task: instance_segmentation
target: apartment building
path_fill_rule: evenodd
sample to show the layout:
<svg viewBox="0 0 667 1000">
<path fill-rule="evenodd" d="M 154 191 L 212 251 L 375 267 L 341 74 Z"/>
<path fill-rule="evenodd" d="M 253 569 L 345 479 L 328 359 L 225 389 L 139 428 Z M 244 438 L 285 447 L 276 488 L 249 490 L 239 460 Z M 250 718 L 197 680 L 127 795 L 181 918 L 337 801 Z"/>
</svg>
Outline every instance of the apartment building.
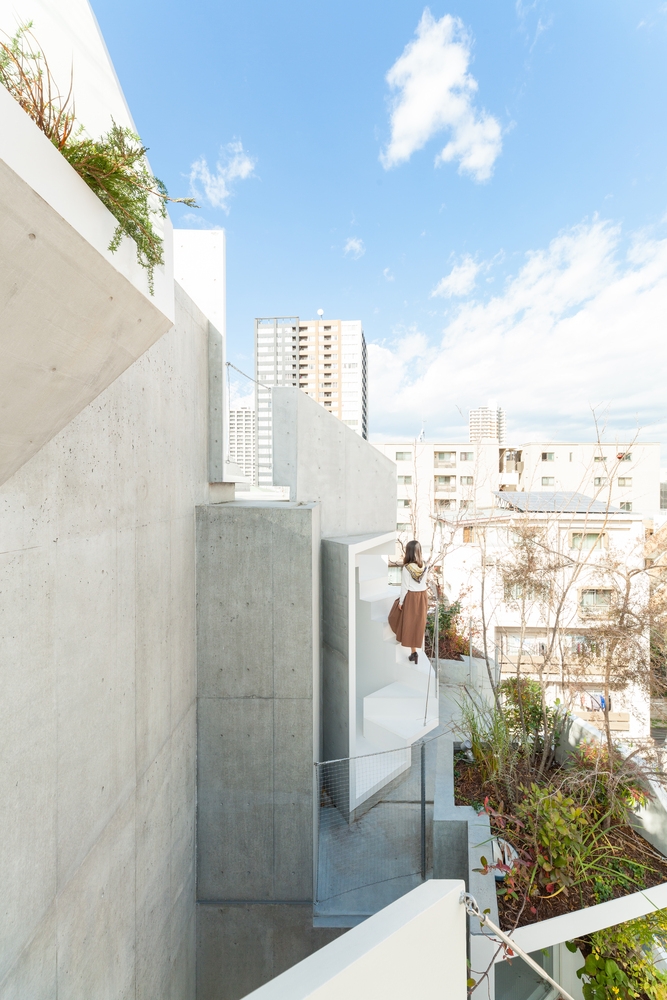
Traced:
<svg viewBox="0 0 667 1000">
<path fill-rule="evenodd" d="M 493 442 L 457 443 L 399 442 L 375 443 L 376 448 L 396 463 L 398 492 L 397 531 L 403 545 L 411 537 L 418 537 L 425 551 L 431 551 L 437 518 L 455 519 L 495 508 L 497 491 L 541 492 L 548 491 L 580 492 L 625 511 L 651 515 L 660 511 L 660 445 L 656 443 L 599 444 L 595 443 L 535 443 L 509 448 Z"/>
<path fill-rule="evenodd" d="M 364 438 L 368 436 L 367 413 L 367 363 L 366 346 L 361 320 L 301 320 L 297 317 L 256 318 L 255 325 L 255 346 L 257 394 L 257 483 L 261 486 L 273 485 L 271 386 L 294 386 L 300 388 L 327 410 Z"/>
<path fill-rule="evenodd" d="M 229 460 L 239 466 L 251 482 L 255 482 L 256 445 L 256 418 L 255 409 L 251 407 L 242 407 L 229 410 Z"/>
<path fill-rule="evenodd" d="M 653 512 L 660 510 L 660 443 L 626 442 L 617 443 L 582 443 L 574 442 L 528 443 L 518 448 L 504 450 L 500 457 L 502 487 L 527 491 L 547 489 L 584 492 L 606 500 L 625 511 Z"/>
<path fill-rule="evenodd" d="M 490 401 L 488 406 L 476 408 L 469 411 L 469 439 L 471 443 L 485 441 L 496 441 L 501 445 L 505 443 L 506 431 L 506 417 L 504 409 L 498 407 L 494 401 Z"/>
<path fill-rule="evenodd" d="M 604 704 L 605 649 L 614 619 L 612 592 L 619 587 L 619 575 L 612 568 L 616 558 L 629 571 L 630 605 L 636 610 L 645 600 L 649 577 L 639 571 L 644 567 L 646 530 L 641 513 L 618 510 L 609 514 L 607 503 L 579 493 L 497 491 L 498 508 L 490 512 L 478 512 L 455 526 L 443 568 L 443 581 L 450 596 L 461 601 L 464 616 L 480 644 L 484 619 L 488 653 L 498 680 L 519 675 L 544 680 L 552 699 L 558 698 L 580 717 L 599 726 Z M 611 729 L 641 738 L 649 736 L 650 720 L 648 688 L 631 680 L 622 689 L 615 685 L 610 697 Z M 536 563 L 544 566 L 520 584 L 512 574 L 515 558 L 515 534 L 528 528 Z M 558 575 L 558 616 L 554 614 L 549 580 Z"/>
</svg>

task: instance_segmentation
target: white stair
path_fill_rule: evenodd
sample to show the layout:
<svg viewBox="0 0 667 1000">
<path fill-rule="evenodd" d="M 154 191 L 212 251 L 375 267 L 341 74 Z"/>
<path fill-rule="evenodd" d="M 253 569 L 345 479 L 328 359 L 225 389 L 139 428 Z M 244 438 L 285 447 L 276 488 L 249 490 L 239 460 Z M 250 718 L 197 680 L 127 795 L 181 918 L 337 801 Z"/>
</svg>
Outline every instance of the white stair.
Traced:
<svg viewBox="0 0 667 1000">
<path fill-rule="evenodd" d="M 400 592 L 398 588 L 387 584 L 387 563 L 381 556 L 366 557 L 359 562 L 359 599 L 371 603 L 371 619 L 380 623 L 382 640 L 395 647 L 395 664 L 388 684 L 363 698 L 363 738 L 377 747 L 386 750 L 406 748 L 438 726 L 439 722 L 434 671 L 423 650 L 418 651 L 418 660 L 416 664 L 409 661 L 410 649 L 400 646 L 387 621 L 388 614 Z"/>
<path fill-rule="evenodd" d="M 386 750 L 409 746 L 439 725 L 438 710 L 433 683 L 427 707 L 425 694 L 408 684 L 397 681 L 363 698 L 363 727 L 364 737 Z"/>
</svg>

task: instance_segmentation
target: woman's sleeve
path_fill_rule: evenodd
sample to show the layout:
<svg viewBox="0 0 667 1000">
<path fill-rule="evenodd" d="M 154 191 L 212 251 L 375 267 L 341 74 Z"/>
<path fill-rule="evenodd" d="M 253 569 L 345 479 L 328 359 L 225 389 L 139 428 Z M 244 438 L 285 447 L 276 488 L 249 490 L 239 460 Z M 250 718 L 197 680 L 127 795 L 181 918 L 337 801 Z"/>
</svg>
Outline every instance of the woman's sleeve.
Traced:
<svg viewBox="0 0 667 1000">
<path fill-rule="evenodd" d="M 408 591 L 408 585 L 407 581 L 409 576 L 408 570 L 403 566 L 401 577 L 401 589 L 399 599 L 399 605 L 402 607 L 405 597 Z"/>
</svg>

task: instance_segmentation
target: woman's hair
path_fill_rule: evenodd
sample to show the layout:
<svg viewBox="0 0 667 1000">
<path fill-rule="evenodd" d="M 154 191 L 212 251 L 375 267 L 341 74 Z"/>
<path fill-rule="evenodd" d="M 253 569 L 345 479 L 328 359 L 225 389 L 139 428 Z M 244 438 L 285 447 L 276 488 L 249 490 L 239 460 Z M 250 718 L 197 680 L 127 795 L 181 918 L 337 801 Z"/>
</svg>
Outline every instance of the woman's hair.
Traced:
<svg viewBox="0 0 667 1000">
<path fill-rule="evenodd" d="M 412 563 L 416 563 L 419 567 L 423 566 L 422 552 L 420 543 L 416 540 L 410 540 L 406 546 L 403 566 Z"/>
</svg>

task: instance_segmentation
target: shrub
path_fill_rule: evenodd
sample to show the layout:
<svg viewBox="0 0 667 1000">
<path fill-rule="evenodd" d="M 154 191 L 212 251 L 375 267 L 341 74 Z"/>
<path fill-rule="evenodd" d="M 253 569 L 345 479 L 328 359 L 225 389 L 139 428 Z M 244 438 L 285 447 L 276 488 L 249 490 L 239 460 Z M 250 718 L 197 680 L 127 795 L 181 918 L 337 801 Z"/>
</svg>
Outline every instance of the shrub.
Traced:
<svg viewBox="0 0 667 1000">
<path fill-rule="evenodd" d="M 586 1000 L 607 1000 L 612 997 L 624 1000 L 631 998 L 646 998 L 650 1000 L 664 1000 L 667 996 L 667 974 L 656 968 L 653 951 L 656 944 L 664 947 L 667 943 L 667 911 L 659 910 L 644 917 L 599 931 L 578 942 L 586 954 L 585 965 L 576 972 L 582 982 L 582 990 Z M 577 948 L 577 943 L 568 943 L 568 948 L 574 952 Z"/>
</svg>

